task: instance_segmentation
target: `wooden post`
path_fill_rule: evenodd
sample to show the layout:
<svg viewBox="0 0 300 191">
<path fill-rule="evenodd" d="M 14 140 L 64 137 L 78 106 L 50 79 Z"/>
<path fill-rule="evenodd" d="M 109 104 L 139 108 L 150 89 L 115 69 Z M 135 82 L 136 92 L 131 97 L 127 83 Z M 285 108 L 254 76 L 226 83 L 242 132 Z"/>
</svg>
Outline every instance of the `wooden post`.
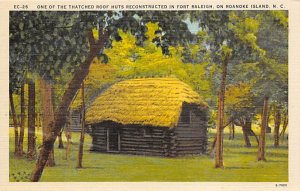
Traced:
<svg viewBox="0 0 300 191">
<path fill-rule="evenodd" d="M 81 131 L 80 142 L 79 146 L 78 159 L 77 168 L 82 168 L 82 164 L 83 150 L 84 141 L 85 129 L 85 102 L 84 95 L 85 97 L 84 92 L 84 82 L 83 80 L 81 88 L 82 94 L 82 116 Z"/>
</svg>

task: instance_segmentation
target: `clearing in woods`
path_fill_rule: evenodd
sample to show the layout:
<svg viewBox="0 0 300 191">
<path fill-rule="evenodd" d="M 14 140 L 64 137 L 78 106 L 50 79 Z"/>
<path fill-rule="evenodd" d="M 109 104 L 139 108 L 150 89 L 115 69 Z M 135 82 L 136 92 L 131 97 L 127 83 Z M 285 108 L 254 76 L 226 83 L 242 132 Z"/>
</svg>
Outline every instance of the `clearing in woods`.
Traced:
<svg viewBox="0 0 300 191">
<path fill-rule="evenodd" d="M 278 148 L 273 148 L 273 134 L 267 134 L 266 154 L 267 162 L 256 162 L 257 150 L 257 145 L 253 137 L 251 137 L 252 147 L 250 148 L 243 147 L 244 142 L 241 133 L 237 131 L 235 140 L 228 140 L 228 136 L 225 132 L 224 143 L 224 159 L 225 169 L 214 169 L 214 159 L 209 155 L 174 158 L 146 157 L 142 156 L 111 154 L 104 154 L 89 151 L 91 144 L 91 137 L 87 134 L 84 147 L 83 164 L 84 169 L 76 169 L 79 139 L 80 133 L 72 133 L 72 147 L 70 160 L 66 161 L 65 149 L 58 149 L 55 144 L 55 161 L 57 165 L 54 167 L 46 167 L 42 176 L 41 181 L 46 182 L 81 182 L 122 181 L 193 181 L 202 182 L 206 181 L 223 182 L 288 182 L 288 150 L 287 141 Z M 17 160 L 13 155 L 13 130 L 11 127 L 10 132 L 10 181 L 28 181 L 28 177 L 36 161 L 28 161 L 25 157 Z M 209 132 L 210 142 L 211 143 L 215 132 Z M 37 148 L 41 143 L 40 139 L 37 141 Z M 28 140 L 26 136 L 24 140 Z M 64 143 L 66 147 L 66 139 Z"/>
</svg>

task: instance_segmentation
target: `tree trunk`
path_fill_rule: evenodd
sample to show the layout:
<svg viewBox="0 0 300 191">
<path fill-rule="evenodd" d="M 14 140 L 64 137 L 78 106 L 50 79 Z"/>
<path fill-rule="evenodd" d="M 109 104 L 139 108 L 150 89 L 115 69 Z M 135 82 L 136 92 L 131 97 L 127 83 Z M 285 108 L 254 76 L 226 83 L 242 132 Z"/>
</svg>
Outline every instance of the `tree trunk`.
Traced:
<svg viewBox="0 0 300 191">
<path fill-rule="evenodd" d="M 281 110 L 280 106 L 275 106 L 274 117 L 274 147 L 278 147 L 279 145 L 279 132 L 281 121 L 281 113 L 280 108 Z"/>
<path fill-rule="evenodd" d="M 250 136 L 254 136 L 256 140 L 257 144 L 259 144 L 259 140 L 257 136 L 252 129 L 252 123 L 251 119 L 247 118 L 246 121 L 246 126 L 248 131 L 248 135 Z"/>
<path fill-rule="evenodd" d="M 282 144 L 284 141 L 284 137 L 285 133 L 288 123 L 288 116 L 287 113 L 284 117 L 283 124 L 283 128 L 280 134 L 281 137 L 282 135 Z"/>
<path fill-rule="evenodd" d="M 265 154 L 265 140 L 266 128 L 268 121 L 267 123 L 268 113 L 268 102 L 269 98 L 266 96 L 265 95 L 264 100 L 263 112 L 262 114 L 261 131 L 259 141 L 258 155 L 257 160 L 260 161 L 266 161 Z"/>
<path fill-rule="evenodd" d="M 27 157 L 32 160 L 34 159 L 35 153 L 35 147 L 36 143 L 35 136 L 35 83 L 32 81 L 31 80 L 28 84 L 28 148 Z"/>
<path fill-rule="evenodd" d="M 243 134 L 245 145 L 243 146 L 247 147 L 251 147 L 251 144 L 248 133 L 247 125 L 243 125 L 242 128 Z"/>
<path fill-rule="evenodd" d="M 21 108 L 21 116 L 20 133 L 18 145 L 18 155 L 21 156 L 23 155 L 23 143 L 24 137 L 25 121 L 25 83 L 22 83 L 21 88 L 21 95 L 20 100 L 21 98 L 20 102 Z"/>
<path fill-rule="evenodd" d="M 54 149 L 52 149 L 49 155 L 48 160 L 46 164 L 46 166 L 52 167 L 56 165 L 55 163 L 54 154 Z"/>
<path fill-rule="evenodd" d="M 99 34 L 99 38 L 98 42 L 95 42 L 92 32 L 90 31 L 88 35 L 91 49 L 89 54 L 86 60 L 79 68 L 74 75 L 72 80 L 70 81 L 69 85 L 62 98 L 57 111 L 55 113 L 55 120 L 53 128 L 51 132 L 51 136 L 47 137 L 42 146 L 40 152 L 39 158 L 34 169 L 32 173 L 31 180 L 35 182 L 39 180 L 41 176 L 50 152 L 53 148 L 53 146 L 57 136 L 66 122 L 66 114 L 73 99 L 81 85 L 81 84 L 87 75 L 89 70 L 90 65 L 97 54 L 103 48 L 105 43 L 109 36 L 107 32 L 104 32 L 104 34 Z M 102 29 L 98 30 L 102 32 Z"/>
<path fill-rule="evenodd" d="M 41 116 L 39 112 L 36 116 L 37 116 L 36 119 L 37 127 L 37 131 L 39 131 L 41 126 L 42 126 L 41 121 Z"/>
<path fill-rule="evenodd" d="M 62 137 L 62 133 L 61 131 L 58 135 L 59 143 L 58 148 L 60 149 L 64 148 Z"/>
<path fill-rule="evenodd" d="M 83 81 L 81 90 L 82 94 L 82 108 L 81 123 L 82 121 L 81 126 L 81 132 L 79 148 L 78 157 L 78 161 L 77 168 L 82 168 L 82 164 L 83 150 L 84 141 L 85 131 L 85 102 L 84 95 L 85 97 L 84 92 L 84 83 Z"/>
<path fill-rule="evenodd" d="M 65 133 L 67 141 L 66 148 L 66 160 L 69 160 L 70 159 L 71 147 L 71 139 L 72 137 L 70 125 L 70 121 L 71 115 L 70 117 L 70 113 L 68 110 L 67 121 L 65 127 Z"/>
<path fill-rule="evenodd" d="M 217 138 L 217 134 L 215 134 L 215 136 L 211 146 L 211 150 L 209 151 L 213 152 L 213 150 L 214 150 Z M 226 127 L 229 125 L 231 125 L 229 124 L 233 122 L 230 120 L 227 124 L 222 127 L 222 132 L 225 128 Z"/>
<path fill-rule="evenodd" d="M 18 125 L 16 113 L 15 108 L 13 97 L 13 93 L 12 90 L 9 90 L 9 97 L 10 101 L 11 113 L 13 118 L 14 128 L 15 144 L 15 149 L 14 154 L 17 155 L 18 153 L 18 141 L 19 137 L 18 130 Z"/>
<path fill-rule="evenodd" d="M 232 121 L 230 128 L 229 140 L 233 140 L 235 135 L 235 126 L 233 122 Z"/>
<path fill-rule="evenodd" d="M 43 115 L 43 120 L 42 118 L 43 124 L 42 128 L 43 134 L 43 144 L 47 139 L 47 138 L 51 136 L 52 124 L 53 126 L 54 118 L 52 92 L 52 88 L 50 84 L 43 79 L 40 80 L 41 96 L 42 105 Z M 51 153 L 47 160 L 47 165 L 49 166 L 53 166 L 55 165 L 53 153 L 52 150 L 54 149 L 51 149 Z"/>
<path fill-rule="evenodd" d="M 215 164 L 215 168 L 223 168 L 223 132 L 224 112 L 224 107 L 225 93 L 226 79 L 227 73 L 227 69 L 229 58 L 229 57 L 230 56 L 226 55 L 225 59 L 222 65 L 222 77 L 219 95 L 218 104 L 218 111 L 217 126 L 217 130 L 216 149 Z"/>
</svg>

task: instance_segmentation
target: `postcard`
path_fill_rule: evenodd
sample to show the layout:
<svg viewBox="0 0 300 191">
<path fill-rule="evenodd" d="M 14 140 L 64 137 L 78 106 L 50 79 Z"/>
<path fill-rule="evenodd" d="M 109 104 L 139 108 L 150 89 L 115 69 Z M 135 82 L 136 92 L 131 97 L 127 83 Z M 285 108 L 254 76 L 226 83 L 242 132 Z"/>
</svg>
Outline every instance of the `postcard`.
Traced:
<svg viewBox="0 0 300 191">
<path fill-rule="evenodd" d="M 216 2 L 168 1 L 154 2 L 126 1 L 35 1 L 1 1 L 1 92 L 1 137 L 0 190 L 121 190 L 241 190 L 297 190 L 299 186 L 299 145 L 297 119 L 299 113 L 298 88 L 299 61 L 298 57 L 299 31 L 298 13 L 299 1 L 232 1 Z"/>
</svg>

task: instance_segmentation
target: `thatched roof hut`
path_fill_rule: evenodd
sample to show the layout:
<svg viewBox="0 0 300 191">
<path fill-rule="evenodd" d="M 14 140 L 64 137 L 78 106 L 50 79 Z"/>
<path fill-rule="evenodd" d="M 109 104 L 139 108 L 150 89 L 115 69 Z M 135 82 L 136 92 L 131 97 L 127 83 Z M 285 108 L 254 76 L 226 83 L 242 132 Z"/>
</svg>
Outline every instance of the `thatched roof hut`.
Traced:
<svg viewBox="0 0 300 191">
<path fill-rule="evenodd" d="M 184 125 L 181 119 L 185 119 L 193 117 L 194 123 L 192 128 L 190 121 L 186 127 L 186 131 L 200 136 L 196 145 L 203 150 L 206 146 L 206 115 L 207 105 L 197 93 L 191 89 L 191 87 L 175 78 L 146 78 L 142 79 L 135 79 L 123 81 L 113 85 L 98 97 L 94 101 L 87 110 L 86 115 L 86 123 L 92 125 L 94 141 L 96 138 L 99 143 L 93 142 L 94 147 L 98 145 L 100 149 L 94 148 L 94 150 L 110 150 L 109 145 L 118 144 L 118 147 L 113 150 L 124 151 L 125 146 L 122 146 L 122 137 L 129 144 L 130 141 L 125 132 L 147 128 L 156 131 L 156 135 L 161 134 L 160 140 L 164 136 L 166 140 L 172 139 L 173 135 L 169 135 L 169 133 L 181 128 L 174 127 L 183 127 Z M 140 135 L 131 133 L 132 139 L 141 139 L 137 136 L 143 136 L 143 142 L 145 142 L 145 132 Z M 118 138 L 110 136 L 108 132 L 113 128 L 118 130 L 113 130 L 115 135 L 118 134 Z M 150 132 L 150 142 L 156 142 Z M 200 143 L 199 140 L 205 134 L 205 140 Z M 103 136 L 99 139 L 99 131 L 103 132 Z M 109 143 L 109 139 L 115 139 L 115 143 Z M 134 144 L 129 147 L 139 150 Z M 147 149 L 145 145 L 144 150 Z"/>
</svg>

